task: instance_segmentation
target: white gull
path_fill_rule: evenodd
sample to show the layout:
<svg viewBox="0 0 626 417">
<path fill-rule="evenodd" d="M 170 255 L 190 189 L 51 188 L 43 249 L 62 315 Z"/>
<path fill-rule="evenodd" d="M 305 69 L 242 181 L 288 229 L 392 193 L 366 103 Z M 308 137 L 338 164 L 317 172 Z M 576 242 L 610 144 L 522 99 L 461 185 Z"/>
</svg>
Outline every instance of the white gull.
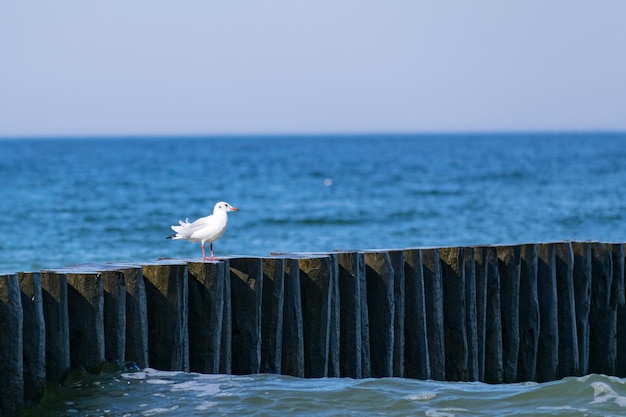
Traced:
<svg viewBox="0 0 626 417">
<path fill-rule="evenodd" d="M 238 209 L 225 202 L 217 202 L 214 207 L 213 214 L 205 217 L 200 218 L 191 223 L 187 219 L 184 221 L 180 220 L 178 226 L 175 225 L 171 227 L 175 234 L 166 238 L 176 240 L 188 240 L 194 242 L 202 242 L 202 260 L 211 260 L 215 259 L 213 251 L 212 243 L 223 235 L 226 229 L 228 218 L 227 213 L 231 211 L 238 211 Z M 204 246 L 205 242 L 210 242 L 210 258 L 206 258 Z"/>
</svg>

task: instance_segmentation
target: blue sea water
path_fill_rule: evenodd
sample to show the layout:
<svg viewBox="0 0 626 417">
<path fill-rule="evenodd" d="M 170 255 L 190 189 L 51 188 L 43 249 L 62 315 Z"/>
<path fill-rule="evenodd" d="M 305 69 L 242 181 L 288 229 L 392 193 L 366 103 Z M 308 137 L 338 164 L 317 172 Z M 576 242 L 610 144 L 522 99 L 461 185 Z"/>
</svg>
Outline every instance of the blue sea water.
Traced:
<svg viewBox="0 0 626 417">
<path fill-rule="evenodd" d="M 163 258 L 199 258 L 200 245 L 164 239 L 171 234 L 170 226 L 187 217 L 191 220 L 211 213 L 214 203 L 224 199 L 241 210 L 229 215 L 228 232 L 214 244 L 216 255 L 268 255 L 272 252 L 313 252 L 347 249 L 397 248 L 585 240 L 626 243 L 626 133 L 546 134 L 495 134 L 237 137 L 18 139 L 0 139 L 0 272 L 34 271 L 92 262 L 142 262 Z M 626 413 L 626 380 L 595 375 L 543 384 L 484 385 L 415 381 L 396 378 L 357 381 L 346 379 L 301 380 L 280 376 L 212 376 L 145 370 L 79 377 L 50 398 L 38 415 L 204 415 L 208 414 L 267 415 L 333 415 L 362 414 L 451 416 L 456 415 L 621 415 Z"/>
<path fill-rule="evenodd" d="M 200 245 L 164 239 L 172 233 L 169 226 L 187 217 L 193 219 L 210 214 L 216 201 L 225 200 L 241 210 L 231 214 L 227 233 L 215 243 L 216 254 L 262 255 L 277 252 L 515 243 L 570 240 L 626 241 L 624 229 L 626 202 L 626 134 L 536 134 L 254 137 L 0 140 L 0 271 L 11 272 L 61 267 L 77 263 L 119 261 L 148 261 L 163 257 L 200 257 Z"/>
</svg>

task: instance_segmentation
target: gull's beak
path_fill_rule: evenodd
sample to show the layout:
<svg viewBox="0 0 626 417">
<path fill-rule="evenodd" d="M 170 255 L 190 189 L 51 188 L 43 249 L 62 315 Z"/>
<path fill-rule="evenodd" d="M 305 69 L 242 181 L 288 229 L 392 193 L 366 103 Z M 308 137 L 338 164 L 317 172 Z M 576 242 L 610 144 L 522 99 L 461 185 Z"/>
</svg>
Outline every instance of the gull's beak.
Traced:
<svg viewBox="0 0 626 417">
<path fill-rule="evenodd" d="M 232 207 L 231 205 L 230 210 L 233 211 L 239 211 L 239 209 L 235 207 Z"/>
</svg>

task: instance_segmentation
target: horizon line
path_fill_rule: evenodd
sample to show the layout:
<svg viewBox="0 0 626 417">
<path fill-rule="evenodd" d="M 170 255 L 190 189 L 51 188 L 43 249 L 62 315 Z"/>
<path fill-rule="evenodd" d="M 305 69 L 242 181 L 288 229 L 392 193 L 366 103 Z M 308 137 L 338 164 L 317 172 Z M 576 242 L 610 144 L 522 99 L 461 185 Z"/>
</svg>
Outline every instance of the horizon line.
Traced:
<svg viewBox="0 0 626 417">
<path fill-rule="evenodd" d="M 405 137 L 412 136 L 416 137 L 437 136 L 491 136 L 554 135 L 615 135 L 626 134 L 626 130 L 606 129 L 549 129 L 541 130 L 531 129 L 527 130 L 519 129 L 509 130 L 475 130 L 459 131 L 453 130 L 447 131 L 443 130 L 423 131 L 374 131 L 310 132 L 259 132 L 255 133 L 251 132 L 195 133 L 122 133 L 100 134 L 91 133 L 87 134 L 54 134 L 46 135 L 42 134 L 24 135 L 0 135 L 0 140 L 57 140 L 61 139 L 78 140 L 108 139 L 112 140 L 121 139 L 173 139 L 177 138 L 186 139 L 235 138 L 288 138 L 343 137 L 378 137 L 382 136 L 397 137 Z"/>
</svg>

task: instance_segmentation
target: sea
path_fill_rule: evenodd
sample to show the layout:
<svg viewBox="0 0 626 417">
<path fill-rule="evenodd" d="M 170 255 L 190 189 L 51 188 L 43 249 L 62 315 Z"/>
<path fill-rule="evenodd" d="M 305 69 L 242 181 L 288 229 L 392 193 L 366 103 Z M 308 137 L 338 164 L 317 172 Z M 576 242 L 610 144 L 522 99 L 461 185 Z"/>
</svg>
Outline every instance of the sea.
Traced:
<svg viewBox="0 0 626 417">
<path fill-rule="evenodd" d="M 276 253 L 508 244 L 573 240 L 582 241 L 626 242 L 626 132 L 541 133 L 401 134 L 74 138 L 6 138 L 0 140 L 0 272 L 29 272 L 87 263 L 124 262 L 142 263 L 164 258 L 201 258 L 200 244 L 168 240 L 172 225 L 211 214 L 215 202 L 226 201 L 240 210 L 229 214 L 228 230 L 214 245 L 215 255 L 267 256 Z M 97 376 L 74 370 L 63 384 L 49 386 L 41 403 L 28 405 L 24 416 L 204 416 L 208 415 L 309 416 L 377 415 L 390 416 L 626 416 L 626 379 L 594 374 L 549 382 L 490 385 L 482 383 L 425 381 L 397 378 L 363 379 L 336 378 L 302 379 L 278 375 L 210 375 L 142 369 L 126 364 L 109 367 Z"/>
</svg>

